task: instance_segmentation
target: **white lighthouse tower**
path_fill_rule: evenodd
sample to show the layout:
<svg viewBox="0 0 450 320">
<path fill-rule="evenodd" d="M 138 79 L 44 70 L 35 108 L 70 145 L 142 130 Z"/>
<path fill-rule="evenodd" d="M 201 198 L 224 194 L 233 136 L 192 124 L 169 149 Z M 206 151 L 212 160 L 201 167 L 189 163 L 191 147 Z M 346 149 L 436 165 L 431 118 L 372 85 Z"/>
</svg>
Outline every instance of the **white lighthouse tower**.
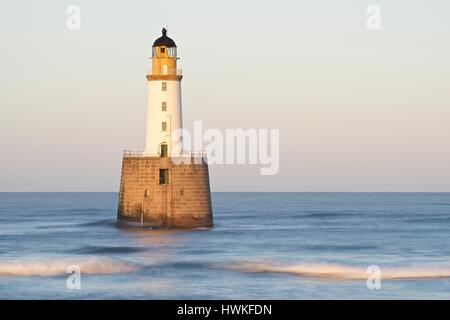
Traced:
<svg viewBox="0 0 450 320">
<path fill-rule="evenodd" d="M 167 31 L 164 27 L 162 30 L 162 36 L 155 40 L 152 47 L 152 66 L 151 71 L 147 75 L 148 87 L 147 110 L 147 125 L 146 144 L 144 153 L 147 155 L 175 156 L 183 153 L 183 144 L 181 131 L 182 127 L 182 113 L 181 82 L 182 78 L 181 71 L 177 69 L 177 47 L 174 41 L 167 36 Z"/>
</svg>

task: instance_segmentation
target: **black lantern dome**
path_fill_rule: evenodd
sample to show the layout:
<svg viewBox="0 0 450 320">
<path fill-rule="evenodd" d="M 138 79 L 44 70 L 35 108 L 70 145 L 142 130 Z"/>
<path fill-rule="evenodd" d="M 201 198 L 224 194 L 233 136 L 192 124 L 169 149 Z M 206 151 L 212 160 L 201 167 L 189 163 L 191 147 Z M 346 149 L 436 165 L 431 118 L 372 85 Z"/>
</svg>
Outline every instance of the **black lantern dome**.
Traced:
<svg viewBox="0 0 450 320">
<path fill-rule="evenodd" d="M 153 47 L 161 46 L 170 47 L 176 47 L 176 45 L 174 41 L 170 38 L 167 35 L 167 30 L 168 29 L 164 28 L 162 30 L 162 36 L 155 40 L 153 44 Z"/>
</svg>

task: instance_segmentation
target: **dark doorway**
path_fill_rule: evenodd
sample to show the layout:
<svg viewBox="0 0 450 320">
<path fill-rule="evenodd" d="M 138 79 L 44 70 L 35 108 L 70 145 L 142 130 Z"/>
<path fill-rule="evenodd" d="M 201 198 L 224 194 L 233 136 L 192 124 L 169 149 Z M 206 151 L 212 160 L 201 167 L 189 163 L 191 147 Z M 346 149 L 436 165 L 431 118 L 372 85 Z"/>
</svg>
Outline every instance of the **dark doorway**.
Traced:
<svg viewBox="0 0 450 320">
<path fill-rule="evenodd" d="M 169 169 L 160 169 L 160 185 L 168 184 L 169 182 Z"/>
<path fill-rule="evenodd" d="M 168 157 L 168 145 L 164 143 L 165 144 L 161 144 L 161 154 L 160 152 L 161 157 Z"/>
</svg>

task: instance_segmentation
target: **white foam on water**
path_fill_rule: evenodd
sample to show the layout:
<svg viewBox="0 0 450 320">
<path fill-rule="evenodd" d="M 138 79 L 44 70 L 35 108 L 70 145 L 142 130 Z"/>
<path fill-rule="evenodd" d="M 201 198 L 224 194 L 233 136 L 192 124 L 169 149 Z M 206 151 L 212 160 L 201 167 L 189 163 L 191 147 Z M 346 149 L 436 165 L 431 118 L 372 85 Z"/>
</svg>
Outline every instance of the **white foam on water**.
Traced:
<svg viewBox="0 0 450 320">
<path fill-rule="evenodd" d="M 225 265 L 225 268 L 236 270 L 243 272 L 258 273 L 280 273 L 291 274 L 303 277 L 331 279 L 367 279 L 369 275 L 366 268 L 332 264 L 300 264 L 284 265 L 261 262 L 240 262 Z M 450 267 L 406 267 L 384 268 L 380 265 L 381 279 L 390 279 L 394 280 L 407 279 L 429 279 L 450 278 Z"/>
<path fill-rule="evenodd" d="M 136 271 L 139 267 L 137 265 L 114 259 L 98 257 L 91 257 L 93 258 L 79 259 L 73 259 L 45 260 L 41 259 L 37 260 L 28 259 L 26 260 L 4 261 L 0 261 L 0 276 L 51 276 L 67 274 L 68 267 L 74 265 L 79 267 L 81 274 L 104 274 L 123 273 Z"/>
</svg>

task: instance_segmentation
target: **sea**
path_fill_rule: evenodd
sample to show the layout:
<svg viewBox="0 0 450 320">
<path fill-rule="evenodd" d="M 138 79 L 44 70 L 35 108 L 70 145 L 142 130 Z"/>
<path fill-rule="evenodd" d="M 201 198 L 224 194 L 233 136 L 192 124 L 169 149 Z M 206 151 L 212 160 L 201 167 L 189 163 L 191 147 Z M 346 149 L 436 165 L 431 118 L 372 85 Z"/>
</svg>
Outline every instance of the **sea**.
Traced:
<svg viewBox="0 0 450 320">
<path fill-rule="evenodd" d="M 118 193 L 0 193 L 0 299 L 450 299 L 450 193 L 212 193 L 214 221 L 214 227 L 209 229 L 181 230 L 159 230 L 117 227 L 116 222 Z"/>
</svg>

